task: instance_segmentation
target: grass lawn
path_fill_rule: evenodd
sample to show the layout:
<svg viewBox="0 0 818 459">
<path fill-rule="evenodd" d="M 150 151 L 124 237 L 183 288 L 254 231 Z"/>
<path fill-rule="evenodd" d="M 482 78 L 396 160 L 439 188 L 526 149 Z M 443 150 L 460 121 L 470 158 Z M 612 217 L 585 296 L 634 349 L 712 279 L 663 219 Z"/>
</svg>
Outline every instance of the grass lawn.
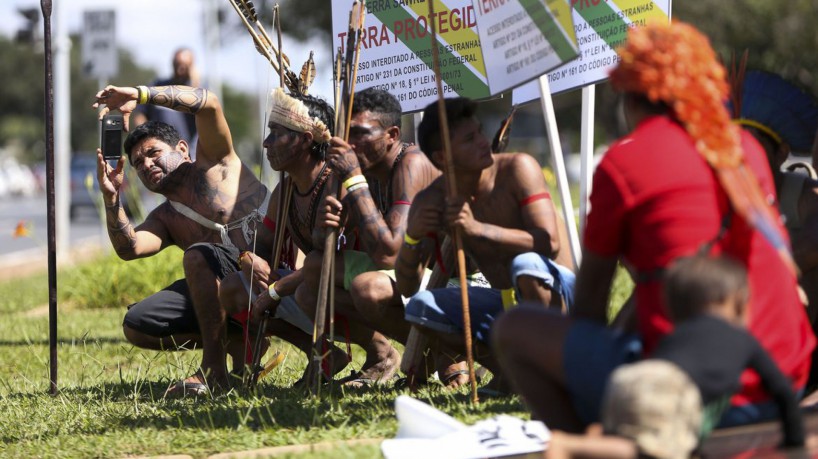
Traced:
<svg viewBox="0 0 818 459">
<path fill-rule="evenodd" d="M 275 446 L 324 442 L 333 440 L 393 437 L 397 427 L 393 406 L 394 398 L 402 392 L 391 388 L 325 393 L 320 400 L 288 387 L 300 376 L 306 360 L 297 350 L 277 341 L 270 347 L 288 354 L 284 363 L 260 383 L 257 392 L 235 391 L 209 399 L 162 399 L 163 393 L 170 383 L 194 372 L 201 352 L 153 352 L 135 348 L 125 341 L 120 328 L 125 306 L 179 277 L 180 252 L 171 250 L 150 259 L 124 263 L 111 256 L 58 273 L 59 335 L 59 396 L 48 396 L 48 358 L 47 277 L 42 275 L 0 283 L 0 313 L 5 318 L 0 324 L 0 453 L 3 457 L 114 457 L 171 454 L 188 454 L 198 458 L 218 453 Z M 468 402 L 468 391 L 448 393 L 433 387 L 422 391 L 416 396 L 469 424 L 502 412 L 528 418 L 518 399 L 486 400 L 474 408 Z M 377 444 L 283 457 L 377 457 L 380 449 Z M 355 349 L 356 368 L 360 367 L 364 352 Z"/>
</svg>

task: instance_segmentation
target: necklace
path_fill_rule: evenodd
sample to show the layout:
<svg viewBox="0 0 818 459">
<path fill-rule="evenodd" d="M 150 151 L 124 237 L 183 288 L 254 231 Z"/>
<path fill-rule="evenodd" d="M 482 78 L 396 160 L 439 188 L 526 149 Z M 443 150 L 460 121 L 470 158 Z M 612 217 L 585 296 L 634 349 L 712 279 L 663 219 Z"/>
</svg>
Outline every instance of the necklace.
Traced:
<svg viewBox="0 0 818 459">
<path fill-rule="evenodd" d="M 314 181 L 309 189 L 303 193 L 299 191 L 297 187 L 293 186 L 293 190 L 296 195 L 303 197 L 305 197 L 313 193 L 313 192 L 320 182 L 327 167 L 328 163 L 325 162 L 322 168 Z"/>
<path fill-rule="evenodd" d="M 310 198 L 307 210 L 305 215 L 297 204 L 297 199 L 292 199 L 290 203 L 291 214 L 294 218 L 289 219 L 288 223 L 292 225 L 292 233 L 293 237 L 300 249 L 306 253 L 313 249 L 311 235 L 315 222 L 319 199 L 322 195 L 332 171 L 325 166 L 320 174 L 311 188 Z M 307 197 L 305 193 L 302 197 Z"/>
</svg>

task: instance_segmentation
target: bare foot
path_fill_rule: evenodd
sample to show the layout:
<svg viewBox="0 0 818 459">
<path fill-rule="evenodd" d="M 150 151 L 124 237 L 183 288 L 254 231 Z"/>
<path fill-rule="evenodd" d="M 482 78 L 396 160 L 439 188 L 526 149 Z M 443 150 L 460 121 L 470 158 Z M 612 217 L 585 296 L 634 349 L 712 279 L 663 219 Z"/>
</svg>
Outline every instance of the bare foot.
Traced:
<svg viewBox="0 0 818 459">
<path fill-rule="evenodd" d="M 349 377 L 343 379 L 342 385 L 347 388 L 361 388 L 376 384 L 382 384 L 392 379 L 400 366 L 401 356 L 398 351 L 391 347 L 387 356 L 373 363 L 364 362 L 364 366 L 359 372 L 351 374 Z"/>
</svg>

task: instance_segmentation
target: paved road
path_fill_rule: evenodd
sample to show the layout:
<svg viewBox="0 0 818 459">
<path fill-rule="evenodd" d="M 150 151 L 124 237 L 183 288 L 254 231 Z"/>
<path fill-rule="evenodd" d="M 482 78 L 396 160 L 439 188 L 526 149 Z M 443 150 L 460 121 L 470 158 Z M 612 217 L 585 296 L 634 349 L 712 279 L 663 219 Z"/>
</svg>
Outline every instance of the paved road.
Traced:
<svg viewBox="0 0 818 459">
<path fill-rule="evenodd" d="M 6 197 L 0 200 L 0 257 L 9 255 L 18 252 L 47 247 L 47 208 L 45 195 L 33 197 Z M 80 242 L 99 241 L 107 241 L 107 236 L 103 234 L 103 228 L 98 216 L 92 208 L 83 209 L 70 225 L 70 242 L 72 246 Z M 31 225 L 32 231 L 31 237 L 14 237 L 14 232 L 17 225 L 21 220 Z"/>
</svg>

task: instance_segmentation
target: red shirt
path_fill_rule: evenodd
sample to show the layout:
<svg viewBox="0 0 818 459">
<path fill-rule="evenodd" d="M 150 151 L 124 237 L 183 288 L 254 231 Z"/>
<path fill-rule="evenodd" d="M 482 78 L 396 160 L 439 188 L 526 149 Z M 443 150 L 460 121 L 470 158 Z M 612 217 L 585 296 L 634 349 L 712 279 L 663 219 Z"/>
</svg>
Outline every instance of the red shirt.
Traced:
<svg viewBox="0 0 818 459">
<path fill-rule="evenodd" d="M 633 132 L 613 145 L 607 152 L 595 172 L 584 241 L 585 249 L 605 257 L 620 256 L 647 280 L 637 282 L 635 295 L 639 328 L 647 355 L 653 350 L 658 340 L 673 329 L 661 296 L 662 286 L 655 275 L 677 257 L 693 254 L 708 242 L 716 239 L 729 208 L 729 202 L 712 170 L 697 150 L 683 127 L 668 117 L 654 116 L 642 121 Z M 749 330 L 758 339 L 787 376 L 801 389 L 805 384 L 815 340 L 796 290 L 797 283 L 767 240 L 733 212 L 726 234 L 715 244 L 713 252 L 729 254 L 745 264 L 748 270 L 750 289 Z M 765 194 L 775 197 L 773 180 L 763 150 L 749 134 L 743 134 L 742 141 L 747 163 L 758 179 Z M 745 372 L 742 376 L 743 391 L 733 399 L 735 405 L 765 399 L 766 395 L 755 373 Z"/>
</svg>

